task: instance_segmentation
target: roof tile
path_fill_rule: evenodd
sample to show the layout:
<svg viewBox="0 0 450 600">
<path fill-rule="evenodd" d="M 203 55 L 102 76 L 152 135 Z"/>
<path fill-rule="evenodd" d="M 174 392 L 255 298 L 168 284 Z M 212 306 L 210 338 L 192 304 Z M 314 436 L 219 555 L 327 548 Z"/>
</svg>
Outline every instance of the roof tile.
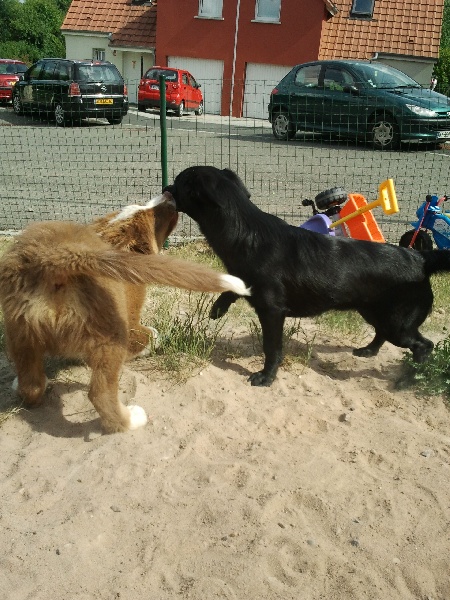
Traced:
<svg viewBox="0 0 450 600">
<path fill-rule="evenodd" d="M 110 46 L 119 46 L 149 48 L 154 48 L 156 43 L 156 1 L 152 6 L 138 5 L 131 4 L 131 0 L 73 0 L 63 22 L 61 31 L 92 32 L 113 33 Z"/>
<path fill-rule="evenodd" d="M 319 55 L 319 59 L 364 59 L 371 58 L 375 52 L 408 55 L 417 55 L 429 58 L 437 58 L 439 54 L 439 47 L 442 23 L 444 0 L 417 0 L 414 4 L 390 0 L 376 0 L 372 20 L 366 20 L 349 18 L 353 0 L 338 0 L 334 2 L 340 11 L 323 24 Z"/>
</svg>

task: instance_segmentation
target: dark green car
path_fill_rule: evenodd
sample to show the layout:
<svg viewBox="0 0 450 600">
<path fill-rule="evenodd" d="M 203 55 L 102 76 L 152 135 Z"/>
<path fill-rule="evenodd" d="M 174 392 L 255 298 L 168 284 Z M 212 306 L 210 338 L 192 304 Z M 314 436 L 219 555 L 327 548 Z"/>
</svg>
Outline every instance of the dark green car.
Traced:
<svg viewBox="0 0 450 600">
<path fill-rule="evenodd" d="M 394 149 L 404 142 L 429 142 L 440 143 L 450 140 L 450 98 L 444 95 L 423 87 L 403 72 L 378 62 L 346 60 L 319 61 L 297 65 L 288 73 L 272 91 L 268 110 L 274 136 L 281 141 L 293 138 L 298 131 L 316 132 L 362 139 L 371 143 L 378 149 Z"/>
</svg>

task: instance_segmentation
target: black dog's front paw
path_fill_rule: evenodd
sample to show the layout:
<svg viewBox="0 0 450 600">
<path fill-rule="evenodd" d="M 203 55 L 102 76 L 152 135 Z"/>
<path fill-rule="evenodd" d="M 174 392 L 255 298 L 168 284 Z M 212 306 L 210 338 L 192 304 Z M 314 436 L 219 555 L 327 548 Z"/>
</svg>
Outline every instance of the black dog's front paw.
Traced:
<svg viewBox="0 0 450 600">
<path fill-rule="evenodd" d="M 249 377 L 249 381 L 250 381 L 252 386 L 265 386 L 267 387 L 271 385 L 275 378 L 275 376 L 270 376 L 263 372 L 265 371 L 261 371 L 254 373 Z"/>
<path fill-rule="evenodd" d="M 210 318 L 215 320 L 220 318 L 226 314 L 228 310 L 228 307 L 224 307 L 217 301 L 216 301 L 211 308 L 209 316 Z"/>
</svg>

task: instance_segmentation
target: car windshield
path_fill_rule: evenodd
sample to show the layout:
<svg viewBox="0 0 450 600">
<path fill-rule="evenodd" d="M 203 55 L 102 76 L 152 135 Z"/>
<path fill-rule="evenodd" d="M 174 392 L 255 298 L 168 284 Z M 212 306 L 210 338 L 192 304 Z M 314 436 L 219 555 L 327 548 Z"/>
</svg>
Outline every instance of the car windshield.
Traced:
<svg viewBox="0 0 450 600">
<path fill-rule="evenodd" d="M 384 65 L 366 64 L 368 65 L 358 65 L 357 69 L 362 81 L 373 88 L 383 89 L 404 88 L 420 88 L 421 86 L 414 80 L 407 75 L 397 70 Z"/>
<path fill-rule="evenodd" d="M 97 65 L 78 65 L 79 80 L 81 81 L 93 83 L 93 82 L 100 83 L 122 83 L 121 77 L 116 69 L 111 65 Z"/>
<path fill-rule="evenodd" d="M 162 75 L 165 77 L 166 81 L 177 81 L 178 75 L 177 71 L 162 69 L 149 69 L 144 76 L 145 79 L 155 80 L 159 80 L 159 76 Z"/>
<path fill-rule="evenodd" d="M 18 64 L 12 63 L 0 63 L 0 74 L 10 74 L 23 73 L 27 70 L 27 66 L 24 64 L 16 63 Z"/>
</svg>

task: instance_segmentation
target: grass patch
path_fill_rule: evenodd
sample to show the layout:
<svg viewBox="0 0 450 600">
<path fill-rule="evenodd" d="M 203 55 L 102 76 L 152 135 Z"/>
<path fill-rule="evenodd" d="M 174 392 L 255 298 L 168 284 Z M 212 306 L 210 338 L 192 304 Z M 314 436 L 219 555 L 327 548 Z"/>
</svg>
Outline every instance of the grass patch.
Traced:
<svg viewBox="0 0 450 600">
<path fill-rule="evenodd" d="M 316 331 L 308 331 L 303 325 L 301 319 L 295 318 L 290 318 L 285 321 L 283 329 L 283 348 L 284 352 L 283 361 L 283 367 L 288 369 L 298 365 L 305 367 L 309 365 L 312 356 L 314 343 L 317 333 Z M 262 330 L 259 322 L 254 318 L 250 318 L 249 327 L 254 353 L 257 354 L 262 354 Z"/>
<path fill-rule="evenodd" d="M 315 318 L 315 321 L 320 328 L 326 331 L 335 333 L 344 336 L 354 344 L 360 343 L 358 342 L 369 333 L 369 327 L 362 317 L 355 311 L 329 311 Z"/>
<path fill-rule="evenodd" d="M 419 364 L 414 362 L 410 354 L 405 354 L 403 359 L 405 363 L 411 367 L 413 372 L 413 382 L 415 386 L 423 395 L 428 396 L 442 394 L 449 405 L 450 403 L 450 336 L 436 343 L 435 347 L 428 360 L 424 363 Z"/>
<path fill-rule="evenodd" d="M 11 417 L 19 413 L 19 412 L 24 409 L 20 406 L 15 405 L 13 406 L 4 407 L 0 408 L 0 428 L 6 420 Z"/>
<path fill-rule="evenodd" d="M 176 375 L 177 379 L 182 381 L 188 379 L 192 374 L 192 369 L 200 368 L 207 364 L 227 319 L 211 320 L 209 314 L 214 299 L 209 294 L 187 294 L 187 300 L 182 294 L 175 305 L 172 297 L 163 297 L 151 316 L 149 323 L 159 331 L 159 345 L 151 360 L 159 367 Z"/>
</svg>

